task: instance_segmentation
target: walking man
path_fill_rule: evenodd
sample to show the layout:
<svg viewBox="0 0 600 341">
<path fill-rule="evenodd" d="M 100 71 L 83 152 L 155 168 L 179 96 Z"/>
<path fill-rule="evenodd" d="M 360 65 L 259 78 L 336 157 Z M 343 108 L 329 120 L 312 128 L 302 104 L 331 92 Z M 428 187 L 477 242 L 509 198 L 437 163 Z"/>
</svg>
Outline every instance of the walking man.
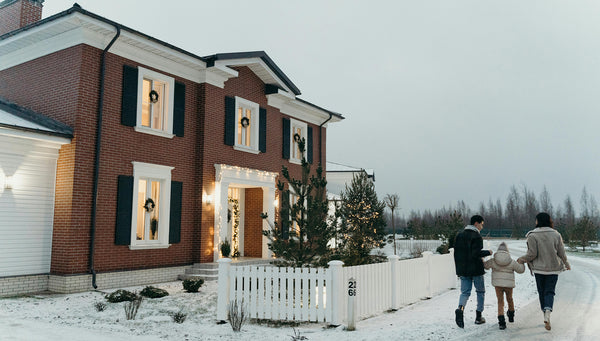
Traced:
<svg viewBox="0 0 600 341">
<path fill-rule="evenodd" d="M 484 221 L 483 217 L 479 215 L 473 215 L 470 220 L 470 224 L 457 234 L 454 246 L 454 257 L 456 273 L 460 278 L 461 290 L 458 307 L 455 311 L 455 322 L 460 328 L 464 328 L 464 317 L 463 319 L 464 308 L 471 293 L 472 286 L 474 286 L 477 294 L 477 303 L 475 324 L 482 324 L 486 322 L 482 315 L 484 305 L 485 289 L 483 276 L 485 272 L 482 258 L 492 254 L 492 250 L 483 250 L 483 240 L 479 232 L 483 229 Z"/>
</svg>

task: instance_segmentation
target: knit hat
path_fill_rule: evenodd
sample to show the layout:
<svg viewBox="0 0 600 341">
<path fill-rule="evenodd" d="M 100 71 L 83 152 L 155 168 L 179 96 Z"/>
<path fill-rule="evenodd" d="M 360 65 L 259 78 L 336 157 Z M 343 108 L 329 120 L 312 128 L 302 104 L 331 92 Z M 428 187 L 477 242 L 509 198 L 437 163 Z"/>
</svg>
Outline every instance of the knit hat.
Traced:
<svg viewBox="0 0 600 341">
<path fill-rule="evenodd" d="M 508 248 L 505 242 L 501 242 L 499 246 L 497 251 L 504 251 L 508 252 Z"/>
</svg>

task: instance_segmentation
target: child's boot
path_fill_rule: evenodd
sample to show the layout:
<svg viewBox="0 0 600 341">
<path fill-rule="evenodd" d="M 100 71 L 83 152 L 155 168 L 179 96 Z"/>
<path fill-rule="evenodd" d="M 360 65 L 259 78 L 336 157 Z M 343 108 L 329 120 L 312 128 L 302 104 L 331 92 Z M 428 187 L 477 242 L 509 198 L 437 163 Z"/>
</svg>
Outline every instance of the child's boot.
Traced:
<svg viewBox="0 0 600 341">
<path fill-rule="evenodd" d="M 502 330 L 506 329 L 506 325 L 505 316 L 503 315 L 499 315 L 498 318 L 499 329 Z"/>
<path fill-rule="evenodd" d="M 512 323 L 513 321 L 514 323 L 514 317 L 515 311 L 513 310 L 509 310 L 507 311 L 508 321 Z"/>
</svg>

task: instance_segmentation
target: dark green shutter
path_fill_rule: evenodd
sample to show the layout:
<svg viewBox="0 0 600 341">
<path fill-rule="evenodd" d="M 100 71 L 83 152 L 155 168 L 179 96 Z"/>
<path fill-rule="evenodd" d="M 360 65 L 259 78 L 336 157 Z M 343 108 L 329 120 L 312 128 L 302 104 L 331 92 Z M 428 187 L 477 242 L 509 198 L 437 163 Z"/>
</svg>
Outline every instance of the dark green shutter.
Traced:
<svg viewBox="0 0 600 341">
<path fill-rule="evenodd" d="M 307 162 L 312 164 L 313 162 L 313 131 L 312 127 L 308 126 L 307 129 L 307 139 L 306 143 L 307 157 Z"/>
<path fill-rule="evenodd" d="M 180 243 L 181 219 L 182 197 L 182 182 L 172 181 L 171 184 L 170 212 L 169 231 L 169 244 Z"/>
<path fill-rule="evenodd" d="M 260 152 L 264 153 L 266 152 L 267 130 L 267 113 L 266 109 L 261 107 L 259 110 L 259 148 Z"/>
<path fill-rule="evenodd" d="M 290 123 L 291 125 L 290 119 L 286 118 L 283 118 L 283 130 L 282 153 L 282 157 L 285 159 L 290 159 L 290 128 L 291 130 Z"/>
<path fill-rule="evenodd" d="M 224 141 L 226 145 L 233 146 L 235 143 L 235 131 L 236 127 L 235 116 L 235 98 L 231 97 L 225 97 L 225 136 Z"/>
<path fill-rule="evenodd" d="M 179 137 L 184 137 L 184 129 L 185 107 L 185 84 L 177 82 L 175 82 L 174 97 L 173 127 L 173 134 Z"/>
<path fill-rule="evenodd" d="M 136 126 L 137 110 L 137 102 L 138 80 L 138 69 L 124 64 L 123 69 L 122 98 L 121 123 L 126 126 Z"/>
<path fill-rule="evenodd" d="M 119 175 L 118 178 L 117 214 L 115 236 L 115 245 L 129 245 L 131 241 L 132 208 L 133 194 L 133 183 L 134 179 L 133 176 Z"/>
</svg>

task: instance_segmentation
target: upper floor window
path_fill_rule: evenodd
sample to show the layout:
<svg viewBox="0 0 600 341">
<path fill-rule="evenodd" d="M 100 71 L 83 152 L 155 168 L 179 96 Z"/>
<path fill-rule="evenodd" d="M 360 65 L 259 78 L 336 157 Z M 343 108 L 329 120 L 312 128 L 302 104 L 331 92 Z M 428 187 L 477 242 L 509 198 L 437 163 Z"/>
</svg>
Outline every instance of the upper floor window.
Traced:
<svg viewBox="0 0 600 341">
<path fill-rule="evenodd" d="M 259 107 L 257 103 L 238 97 L 233 97 L 225 96 L 225 126 L 224 143 L 229 146 L 233 146 L 234 149 L 257 154 L 266 152 L 267 130 L 267 109 Z"/>
<path fill-rule="evenodd" d="M 290 139 L 290 162 L 299 163 L 301 162 L 303 156 L 301 152 L 300 153 L 299 142 L 304 138 L 308 143 L 307 134 L 307 124 L 302 122 L 291 119 L 290 122 L 291 130 Z M 308 144 L 305 142 L 305 153 L 308 148 Z"/>
<path fill-rule="evenodd" d="M 185 125 L 185 84 L 176 81 L 171 77 L 140 67 L 124 65 L 123 70 L 121 121 L 123 125 L 134 127 L 135 131 L 171 138 L 175 136 L 183 137 Z"/>
<path fill-rule="evenodd" d="M 148 133 L 169 137 L 173 137 L 173 117 L 174 95 L 174 79 L 150 70 L 139 67 L 138 78 L 138 106 L 135 130 Z"/>
<path fill-rule="evenodd" d="M 235 97 L 236 103 L 236 140 L 235 147 L 245 149 L 251 151 L 258 152 L 259 118 L 259 106 L 255 103 L 239 97 Z"/>
</svg>

